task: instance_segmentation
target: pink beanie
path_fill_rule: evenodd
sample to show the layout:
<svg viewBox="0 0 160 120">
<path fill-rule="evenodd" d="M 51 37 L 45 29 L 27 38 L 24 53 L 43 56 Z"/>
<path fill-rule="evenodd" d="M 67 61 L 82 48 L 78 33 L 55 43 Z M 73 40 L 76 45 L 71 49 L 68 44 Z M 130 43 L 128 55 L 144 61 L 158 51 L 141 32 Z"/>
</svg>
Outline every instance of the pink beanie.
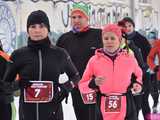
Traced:
<svg viewBox="0 0 160 120">
<path fill-rule="evenodd" d="M 122 35 L 121 28 L 116 24 L 108 24 L 104 26 L 102 30 L 102 34 L 106 33 L 107 32 L 112 32 L 116 34 L 120 39 Z"/>
</svg>

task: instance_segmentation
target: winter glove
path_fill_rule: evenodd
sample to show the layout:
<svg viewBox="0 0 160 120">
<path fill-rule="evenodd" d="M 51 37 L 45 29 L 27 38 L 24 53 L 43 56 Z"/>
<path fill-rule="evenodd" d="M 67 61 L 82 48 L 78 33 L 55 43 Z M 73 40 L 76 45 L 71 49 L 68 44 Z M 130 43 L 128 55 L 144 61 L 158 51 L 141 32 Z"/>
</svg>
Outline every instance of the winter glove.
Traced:
<svg viewBox="0 0 160 120">
<path fill-rule="evenodd" d="M 32 82 L 31 82 L 27 80 L 20 80 L 19 83 L 19 87 L 22 89 L 29 87 L 32 85 Z"/>
<path fill-rule="evenodd" d="M 159 70 L 159 68 L 160 66 L 158 65 L 157 64 L 153 70 L 154 72 L 158 72 Z"/>
<path fill-rule="evenodd" d="M 72 90 L 74 87 L 75 86 L 73 82 L 72 84 L 72 81 L 68 81 L 62 84 L 60 84 L 58 85 L 60 89 L 60 91 L 55 94 L 54 97 L 54 101 L 56 104 L 60 103 L 66 98 L 65 102 L 67 105 L 68 100 L 69 92 L 72 91 Z"/>
<path fill-rule="evenodd" d="M 64 83 L 60 85 L 60 86 L 66 90 L 67 92 L 71 92 L 74 87 L 75 87 L 74 83 L 72 81 L 68 81 Z"/>
<path fill-rule="evenodd" d="M 60 92 L 59 90 L 54 96 L 53 100 L 55 104 L 59 104 L 60 103 L 66 98 L 66 101 L 65 102 L 67 103 L 69 93 L 67 91 L 63 86 L 58 87 L 60 88 Z"/>
</svg>

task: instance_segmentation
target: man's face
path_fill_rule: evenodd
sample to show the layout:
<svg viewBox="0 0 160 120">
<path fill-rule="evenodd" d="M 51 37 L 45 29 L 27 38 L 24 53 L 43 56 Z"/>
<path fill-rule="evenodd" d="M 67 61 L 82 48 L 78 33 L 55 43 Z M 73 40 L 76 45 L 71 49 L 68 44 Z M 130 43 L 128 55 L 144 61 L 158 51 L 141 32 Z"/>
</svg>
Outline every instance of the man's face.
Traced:
<svg viewBox="0 0 160 120">
<path fill-rule="evenodd" d="M 71 17 L 71 25 L 78 30 L 80 30 L 86 27 L 87 25 L 88 27 L 88 19 L 82 15 L 78 13 L 76 13 L 76 12 L 72 14 Z"/>
<path fill-rule="evenodd" d="M 43 24 L 33 24 L 35 25 L 30 25 L 28 29 L 28 32 L 29 36 L 32 40 L 37 41 L 41 40 L 47 37 L 48 35 L 48 31 L 47 27 Z"/>
</svg>

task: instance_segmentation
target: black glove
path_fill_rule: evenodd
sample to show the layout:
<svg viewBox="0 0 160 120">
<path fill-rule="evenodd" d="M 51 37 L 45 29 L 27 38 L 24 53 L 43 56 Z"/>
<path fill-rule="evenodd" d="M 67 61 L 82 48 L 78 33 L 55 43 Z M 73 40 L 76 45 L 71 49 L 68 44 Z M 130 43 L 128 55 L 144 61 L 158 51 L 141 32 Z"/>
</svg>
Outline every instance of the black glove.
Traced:
<svg viewBox="0 0 160 120">
<path fill-rule="evenodd" d="M 27 80 L 19 80 L 19 87 L 22 89 L 29 87 L 33 84 L 33 83 Z"/>
<path fill-rule="evenodd" d="M 56 92 L 54 95 L 53 100 L 55 104 L 59 104 L 60 103 L 66 98 L 66 102 L 65 100 L 66 104 L 68 102 L 68 98 L 69 94 L 66 89 L 62 86 L 58 87 L 60 88 L 60 91 Z"/>
<path fill-rule="evenodd" d="M 157 64 L 153 70 L 154 72 L 158 72 L 159 70 L 159 68 L 160 66 L 158 65 Z"/>
<path fill-rule="evenodd" d="M 68 100 L 69 92 L 71 92 L 74 87 L 74 83 L 71 83 L 71 81 L 68 81 L 62 84 L 59 84 L 60 91 L 55 94 L 54 97 L 54 102 L 57 103 L 55 104 L 60 103 L 66 98 L 65 102 L 67 105 Z"/>
<path fill-rule="evenodd" d="M 69 81 L 68 81 L 64 83 L 60 85 L 60 86 L 68 92 L 71 92 L 74 87 L 75 86 L 73 82 Z"/>
</svg>

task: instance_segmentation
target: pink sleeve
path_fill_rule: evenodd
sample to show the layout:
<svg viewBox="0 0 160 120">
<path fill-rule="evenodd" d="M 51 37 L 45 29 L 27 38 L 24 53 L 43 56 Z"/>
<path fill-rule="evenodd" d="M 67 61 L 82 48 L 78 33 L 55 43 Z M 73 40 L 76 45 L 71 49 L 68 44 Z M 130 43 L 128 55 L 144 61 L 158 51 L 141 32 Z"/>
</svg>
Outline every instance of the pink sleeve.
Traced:
<svg viewBox="0 0 160 120">
<path fill-rule="evenodd" d="M 88 87 L 88 85 L 92 78 L 93 74 L 93 64 L 92 60 L 94 59 L 91 58 L 88 63 L 84 72 L 82 78 L 79 82 L 78 85 L 81 93 L 88 93 L 94 91 Z"/>
<path fill-rule="evenodd" d="M 134 73 L 137 78 L 136 80 L 140 83 L 142 84 L 142 74 L 143 74 L 142 70 L 138 64 L 137 60 L 134 58 L 134 62 L 135 66 Z"/>
</svg>

